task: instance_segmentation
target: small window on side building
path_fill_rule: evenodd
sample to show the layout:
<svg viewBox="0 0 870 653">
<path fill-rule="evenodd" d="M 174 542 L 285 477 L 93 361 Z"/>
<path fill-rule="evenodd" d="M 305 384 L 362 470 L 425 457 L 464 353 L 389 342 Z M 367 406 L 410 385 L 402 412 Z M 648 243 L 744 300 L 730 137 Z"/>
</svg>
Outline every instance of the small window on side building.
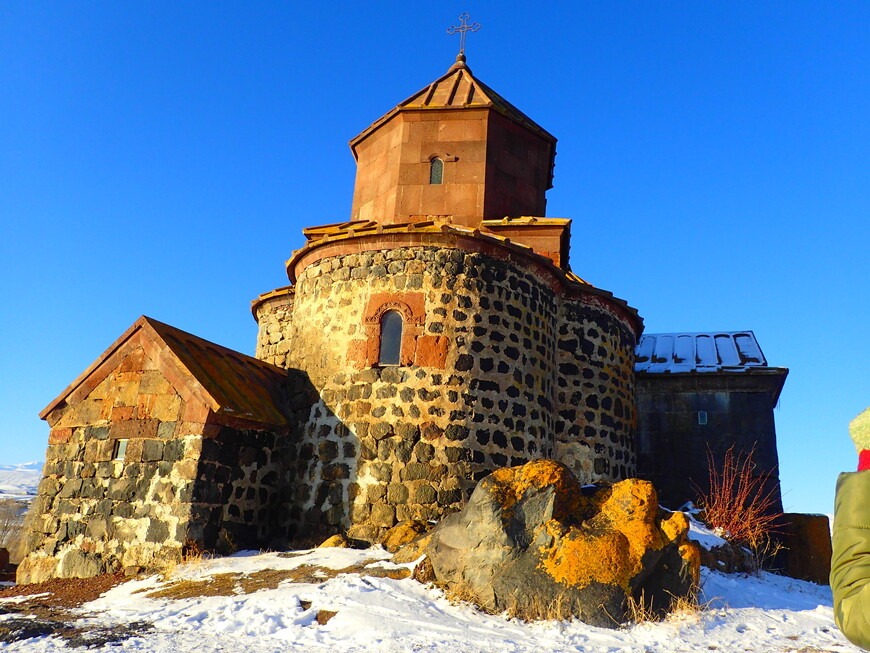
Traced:
<svg viewBox="0 0 870 653">
<path fill-rule="evenodd" d="M 381 319 L 380 345 L 378 365 L 400 365 L 400 360 L 402 338 L 403 322 L 401 314 L 396 311 L 387 311 Z"/>
<path fill-rule="evenodd" d="M 438 185 L 443 183 L 443 168 L 444 164 L 441 158 L 436 157 L 430 160 L 430 185 Z"/>
<path fill-rule="evenodd" d="M 127 439 L 117 439 L 115 441 L 113 453 L 113 460 L 124 460 L 125 458 L 126 451 L 129 440 Z"/>
</svg>

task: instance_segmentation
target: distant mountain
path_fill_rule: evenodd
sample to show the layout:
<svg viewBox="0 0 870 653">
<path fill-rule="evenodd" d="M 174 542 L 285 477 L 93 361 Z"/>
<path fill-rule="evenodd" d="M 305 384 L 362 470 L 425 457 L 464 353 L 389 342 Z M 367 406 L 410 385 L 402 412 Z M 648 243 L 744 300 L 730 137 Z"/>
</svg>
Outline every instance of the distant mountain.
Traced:
<svg viewBox="0 0 870 653">
<path fill-rule="evenodd" d="M 42 473 L 43 462 L 39 461 L 10 465 L 0 465 L 0 498 L 28 498 L 35 496 Z"/>
</svg>

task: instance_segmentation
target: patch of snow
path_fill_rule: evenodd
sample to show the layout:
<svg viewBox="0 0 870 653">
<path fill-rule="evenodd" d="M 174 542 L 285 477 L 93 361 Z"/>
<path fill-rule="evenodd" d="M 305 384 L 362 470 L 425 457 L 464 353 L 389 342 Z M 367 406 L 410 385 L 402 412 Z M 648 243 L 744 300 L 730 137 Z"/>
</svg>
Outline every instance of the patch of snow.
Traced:
<svg viewBox="0 0 870 653">
<path fill-rule="evenodd" d="M 37 489 L 42 476 L 43 462 L 31 462 L 14 465 L 0 465 L 0 498 L 30 499 L 36 495 Z"/>
<path fill-rule="evenodd" d="M 690 517 L 689 522 L 689 528 L 688 539 L 696 542 L 705 549 L 710 550 L 715 547 L 719 546 L 726 545 L 728 541 L 712 530 L 700 522 Z"/>
<path fill-rule="evenodd" d="M 818 650 L 858 653 L 834 626 L 830 588 L 765 573 L 756 576 L 728 575 L 702 569 L 702 600 L 708 607 L 697 612 L 675 615 L 660 623 L 645 623 L 615 630 L 596 628 L 577 622 L 525 623 L 498 615 L 481 614 L 467 605 L 450 603 L 440 591 L 409 579 L 399 580 L 344 574 L 316 583 L 283 582 L 273 589 L 229 596 L 202 596 L 180 600 L 146 598 L 147 593 L 174 581 L 202 579 L 221 573 L 249 573 L 262 569 L 290 569 L 304 564 L 341 569 L 375 560 L 385 561 L 391 556 L 381 548 L 364 550 L 338 549 L 314 549 L 293 555 L 248 552 L 179 566 L 167 582 L 155 576 L 129 581 L 108 591 L 103 597 L 82 607 L 78 626 L 107 627 L 146 621 L 155 628 L 112 646 L 114 652 L 188 653 L 219 650 L 242 653 L 435 652 L 439 653 L 628 652 L 663 653 L 715 650 L 719 653 Z M 10 645 L 3 651 L 52 652 L 66 650 L 61 639 L 44 637 Z M 337 612 L 324 626 L 317 623 L 316 615 L 321 609 Z"/>
</svg>

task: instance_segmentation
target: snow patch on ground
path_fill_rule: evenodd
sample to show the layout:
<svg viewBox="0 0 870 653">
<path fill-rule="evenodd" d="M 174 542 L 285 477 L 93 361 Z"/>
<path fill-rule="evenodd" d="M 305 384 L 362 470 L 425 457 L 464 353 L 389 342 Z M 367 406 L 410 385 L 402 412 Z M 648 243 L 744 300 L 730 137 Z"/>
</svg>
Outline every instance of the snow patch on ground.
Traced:
<svg viewBox="0 0 870 653">
<path fill-rule="evenodd" d="M 366 562 L 393 567 L 385 550 L 376 547 L 368 550 L 318 549 L 293 555 L 247 552 L 180 566 L 166 582 L 155 576 L 133 580 L 110 590 L 103 597 L 82 607 L 81 627 L 108 628 L 145 621 L 154 624 L 153 630 L 112 645 L 112 650 L 169 653 L 219 651 L 246 653 L 313 652 L 442 652 L 446 653 L 629 652 L 664 653 L 715 650 L 720 653 L 815 650 L 857 652 L 834 627 L 829 588 L 765 573 L 756 576 L 728 575 L 703 569 L 701 601 L 708 606 L 699 612 L 674 615 L 662 623 L 646 623 L 615 630 L 596 628 L 577 622 L 543 622 L 527 624 L 498 615 L 481 614 L 465 604 L 453 604 L 439 591 L 408 579 L 400 580 L 345 574 L 316 583 L 281 582 L 276 588 L 225 596 L 200 596 L 178 600 L 149 598 L 145 595 L 169 582 L 202 580 L 225 572 L 250 574 L 262 569 L 292 569 L 304 564 L 339 570 Z M 10 645 L 4 650 L 34 653 L 66 650 L 62 639 L 44 637 Z M 321 609 L 337 612 L 325 625 L 318 624 L 315 617 Z"/>
</svg>

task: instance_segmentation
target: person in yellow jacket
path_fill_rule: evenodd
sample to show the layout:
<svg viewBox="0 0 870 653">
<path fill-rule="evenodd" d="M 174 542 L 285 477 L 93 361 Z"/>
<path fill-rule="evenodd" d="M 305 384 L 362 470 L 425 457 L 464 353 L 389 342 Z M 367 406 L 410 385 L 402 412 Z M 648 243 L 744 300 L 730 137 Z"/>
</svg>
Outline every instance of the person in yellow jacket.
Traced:
<svg viewBox="0 0 870 653">
<path fill-rule="evenodd" d="M 850 423 L 849 431 L 859 455 L 858 472 L 840 474 L 837 483 L 833 535 L 832 540 L 833 552 L 830 581 L 833 593 L 835 622 L 850 642 L 870 650 L 870 408 L 867 408 Z"/>
</svg>

